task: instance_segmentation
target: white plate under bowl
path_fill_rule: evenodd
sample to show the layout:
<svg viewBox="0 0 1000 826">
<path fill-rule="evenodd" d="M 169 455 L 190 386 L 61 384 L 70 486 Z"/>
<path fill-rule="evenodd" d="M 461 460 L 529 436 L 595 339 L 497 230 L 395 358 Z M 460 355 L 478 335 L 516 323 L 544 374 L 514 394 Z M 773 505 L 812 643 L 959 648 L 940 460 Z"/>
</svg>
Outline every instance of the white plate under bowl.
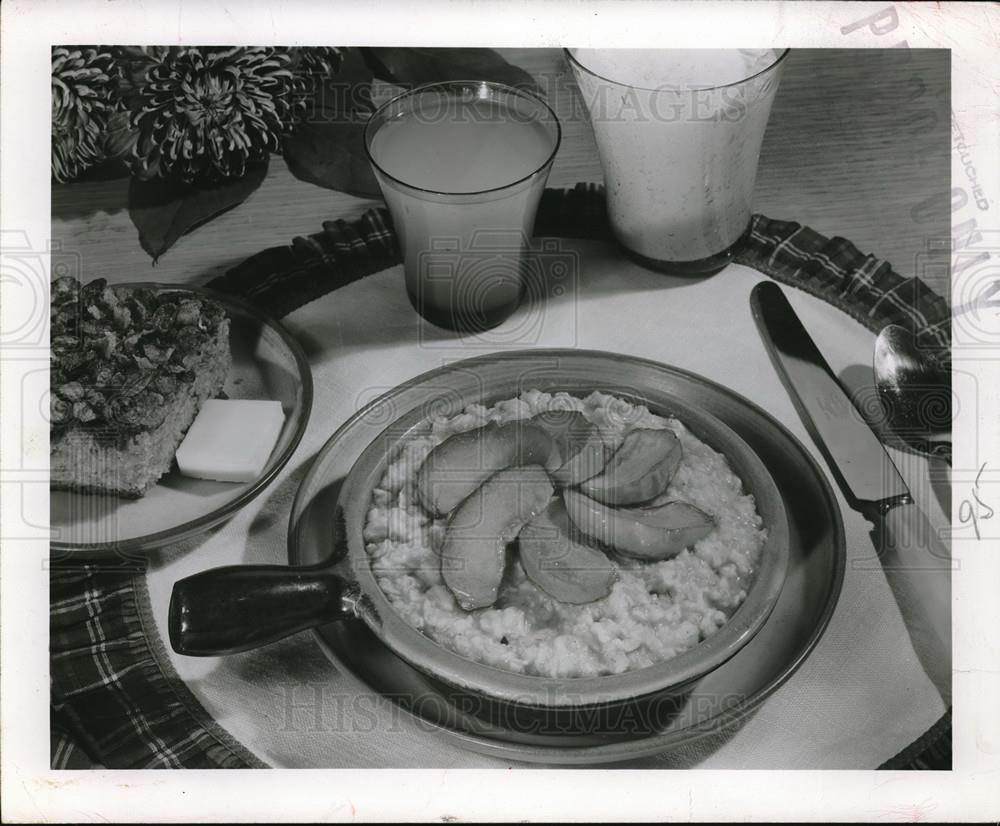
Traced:
<svg viewBox="0 0 1000 826">
<path fill-rule="evenodd" d="M 472 751 L 517 761 L 546 764 L 602 765 L 639 759 L 736 726 L 791 677 L 819 641 L 839 597 L 846 563 L 844 529 L 834 494 L 824 474 L 803 446 L 779 423 L 752 402 L 697 375 L 659 363 L 618 354 L 576 350 L 532 350 L 468 359 L 414 379 L 397 389 L 385 402 L 359 412 L 334 435 L 317 457 L 295 498 L 289 528 L 289 561 L 294 565 L 327 566 L 343 527 L 337 524 L 343 483 L 363 451 L 386 425 L 386 414 L 447 397 L 455 373 L 481 377 L 495 360 L 523 360 L 530 387 L 568 366 L 583 364 L 592 388 L 644 400 L 665 393 L 699 407 L 726 424 L 755 451 L 776 482 L 788 517 L 790 533 L 788 572 L 776 606 L 761 629 L 734 657 L 705 675 L 682 694 L 661 697 L 617 728 L 567 727 L 558 715 L 531 717 L 531 729 L 508 724 L 517 718 L 516 709 L 486 718 L 464 693 L 451 690 L 394 654 L 362 621 L 334 622 L 314 630 L 318 643 L 338 668 L 353 673 L 374 695 L 386 697 L 424 729 L 433 731 Z"/>
</svg>

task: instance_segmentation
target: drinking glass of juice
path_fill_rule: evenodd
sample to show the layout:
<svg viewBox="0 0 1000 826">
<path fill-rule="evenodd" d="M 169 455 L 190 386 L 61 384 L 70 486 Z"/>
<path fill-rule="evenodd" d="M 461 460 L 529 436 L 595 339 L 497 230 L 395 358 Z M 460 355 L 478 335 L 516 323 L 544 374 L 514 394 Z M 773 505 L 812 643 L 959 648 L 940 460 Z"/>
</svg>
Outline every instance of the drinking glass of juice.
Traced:
<svg viewBox="0 0 1000 826">
<path fill-rule="evenodd" d="M 536 95 L 498 83 L 483 81 L 453 81 L 420 86 L 391 100 L 373 114 L 364 132 L 366 151 L 392 217 L 402 251 L 406 289 L 413 307 L 433 325 L 460 332 L 479 332 L 499 325 L 515 311 L 524 293 L 527 257 L 538 204 L 561 138 L 561 128 L 553 111 Z"/>
<path fill-rule="evenodd" d="M 592 123 L 604 173 L 608 211 L 613 233 L 630 257 L 650 268 L 678 275 L 709 275 L 722 269 L 734 256 L 749 225 L 759 155 L 787 49 L 574 49 L 566 52 Z"/>
</svg>

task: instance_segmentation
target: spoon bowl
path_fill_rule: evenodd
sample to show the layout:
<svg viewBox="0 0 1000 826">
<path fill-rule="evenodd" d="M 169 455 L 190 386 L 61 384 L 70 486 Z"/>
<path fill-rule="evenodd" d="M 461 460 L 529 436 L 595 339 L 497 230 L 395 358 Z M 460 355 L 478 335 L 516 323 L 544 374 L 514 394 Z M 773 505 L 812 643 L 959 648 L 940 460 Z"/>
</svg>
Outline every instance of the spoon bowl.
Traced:
<svg viewBox="0 0 1000 826">
<path fill-rule="evenodd" d="M 950 359 L 917 347 L 914 334 L 902 326 L 891 324 L 882 329 L 876 340 L 873 362 L 877 390 L 884 417 L 885 429 L 912 450 L 928 456 L 940 458 L 951 465 L 952 394 L 951 390 Z"/>
</svg>

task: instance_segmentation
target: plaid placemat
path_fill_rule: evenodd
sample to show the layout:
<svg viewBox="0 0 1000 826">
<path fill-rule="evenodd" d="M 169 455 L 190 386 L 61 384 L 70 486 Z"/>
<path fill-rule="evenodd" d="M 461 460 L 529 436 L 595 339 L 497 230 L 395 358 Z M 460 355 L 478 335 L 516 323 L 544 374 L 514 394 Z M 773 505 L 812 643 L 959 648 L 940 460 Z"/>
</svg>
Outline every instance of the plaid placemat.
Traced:
<svg viewBox="0 0 1000 826">
<path fill-rule="evenodd" d="M 92 768 L 238 768 L 264 765 L 211 719 L 174 670 L 150 619 L 143 560 L 82 562 L 70 557 L 53 562 L 50 579 L 51 767 L 57 769 Z M 861 252 L 844 238 L 826 238 L 808 227 L 755 214 L 739 262 L 828 301 L 875 332 L 892 322 L 912 330 L 920 343 L 947 352 L 950 348 L 950 310 L 946 301 L 915 278 L 902 278 L 888 263 Z M 337 220 L 324 223 L 321 232 L 256 254 L 208 285 L 243 297 L 277 318 L 342 286 L 400 262 L 399 246 L 386 209 L 377 207 L 354 222 Z M 535 228 L 536 237 L 611 239 L 601 186 L 583 183 L 570 190 L 545 190 Z M 927 734 L 880 768 L 951 769 L 951 716 L 949 711 Z"/>
<path fill-rule="evenodd" d="M 877 334 L 886 324 L 898 324 L 912 331 L 921 345 L 944 351 L 950 350 L 950 308 L 948 302 L 915 277 L 905 278 L 893 270 L 890 264 L 857 249 L 849 240 L 839 237 L 828 238 L 801 224 L 754 215 L 744 245 L 736 261 L 829 302 Z M 212 288 L 243 296 L 273 315 L 281 316 L 331 291 L 400 262 L 400 250 L 387 208 L 374 208 L 352 223 L 339 220 L 324 222 L 321 232 L 294 239 L 290 246 L 269 249 L 255 255 L 208 284 Z M 612 239 L 602 185 L 582 183 L 569 190 L 546 189 L 541 200 L 534 231 L 534 236 L 602 240 Z"/>
<path fill-rule="evenodd" d="M 174 673 L 150 621 L 142 562 L 122 560 L 74 565 L 65 561 L 50 571 L 51 768 L 56 769 L 97 768 L 147 769 L 152 768 L 229 768 L 266 766 L 210 719 L 188 688 Z"/>
</svg>

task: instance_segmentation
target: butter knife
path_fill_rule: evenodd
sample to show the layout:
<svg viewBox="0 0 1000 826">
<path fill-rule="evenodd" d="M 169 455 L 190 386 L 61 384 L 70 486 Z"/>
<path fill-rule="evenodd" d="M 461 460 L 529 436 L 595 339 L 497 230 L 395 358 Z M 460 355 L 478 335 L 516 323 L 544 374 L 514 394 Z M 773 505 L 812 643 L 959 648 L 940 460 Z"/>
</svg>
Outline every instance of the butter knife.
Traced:
<svg viewBox="0 0 1000 826">
<path fill-rule="evenodd" d="M 916 650 L 929 676 L 950 703 L 951 653 L 951 554 L 915 500 L 880 441 L 853 404 L 777 284 L 767 281 L 755 285 L 750 298 L 752 313 L 775 368 L 809 432 L 826 459 L 850 506 L 872 523 L 872 536 L 878 562 L 857 549 L 848 549 L 853 570 L 870 569 L 882 564 L 901 609 Z"/>
</svg>

